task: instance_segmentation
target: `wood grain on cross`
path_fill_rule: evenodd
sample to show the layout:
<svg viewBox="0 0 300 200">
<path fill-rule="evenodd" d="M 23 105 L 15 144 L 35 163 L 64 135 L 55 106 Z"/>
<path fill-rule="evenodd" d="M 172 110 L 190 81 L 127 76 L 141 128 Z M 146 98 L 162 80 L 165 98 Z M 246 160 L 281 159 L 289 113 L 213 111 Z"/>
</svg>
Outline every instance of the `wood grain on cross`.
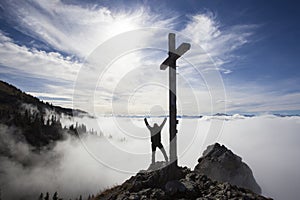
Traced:
<svg viewBox="0 0 300 200">
<path fill-rule="evenodd" d="M 161 70 L 165 70 L 168 66 L 169 68 L 169 118 L 170 150 L 170 160 L 171 166 L 176 167 L 178 166 L 177 155 L 177 139 L 176 135 L 177 133 L 177 129 L 176 127 L 178 122 L 177 119 L 176 93 L 176 60 L 182 56 L 183 54 L 189 50 L 191 45 L 188 43 L 183 43 L 177 48 L 176 49 L 175 38 L 175 34 L 173 33 L 169 33 L 169 50 L 168 55 L 169 53 L 168 59 L 164 60 L 160 67 Z"/>
</svg>

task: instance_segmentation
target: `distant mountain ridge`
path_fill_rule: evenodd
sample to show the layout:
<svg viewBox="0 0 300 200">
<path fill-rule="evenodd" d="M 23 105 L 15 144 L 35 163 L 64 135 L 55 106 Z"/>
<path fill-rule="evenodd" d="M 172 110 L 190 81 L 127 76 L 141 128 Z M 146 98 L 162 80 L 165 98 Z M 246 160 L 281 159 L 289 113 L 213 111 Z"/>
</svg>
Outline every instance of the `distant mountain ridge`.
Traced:
<svg viewBox="0 0 300 200">
<path fill-rule="evenodd" d="M 249 118 L 262 116 L 267 115 L 269 115 L 277 117 L 300 117 L 300 114 L 282 114 L 278 113 L 270 114 L 263 114 L 259 115 L 251 114 L 235 114 L 219 113 L 215 113 L 217 114 L 205 115 L 177 115 L 177 118 L 188 119 L 197 119 L 210 117 L 215 119 L 220 118 L 240 117 Z M 107 114 L 105 115 L 100 115 L 100 116 L 105 117 L 109 117 L 128 118 L 160 118 L 169 117 L 169 115 L 131 115 L 111 114 Z"/>
</svg>

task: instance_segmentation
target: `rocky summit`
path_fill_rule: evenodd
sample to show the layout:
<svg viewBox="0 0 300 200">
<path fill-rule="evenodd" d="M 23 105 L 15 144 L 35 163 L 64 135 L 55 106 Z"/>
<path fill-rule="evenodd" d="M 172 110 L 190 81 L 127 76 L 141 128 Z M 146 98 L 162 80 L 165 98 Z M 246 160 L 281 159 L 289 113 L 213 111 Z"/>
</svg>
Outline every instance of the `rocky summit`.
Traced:
<svg viewBox="0 0 300 200">
<path fill-rule="evenodd" d="M 198 159 L 198 163 L 194 170 L 199 173 L 207 175 L 210 178 L 222 182 L 228 182 L 233 185 L 236 185 L 240 187 L 249 189 L 258 194 L 261 194 L 261 188 L 257 183 L 253 175 L 252 171 L 246 163 L 242 162 L 241 157 L 235 155 L 232 151 L 228 149 L 223 145 L 216 143 L 216 144 L 208 146 L 204 152 L 202 157 Z"/>
<path fill-rule="evenodd" d="M 201 172 L 216 172 L 217 174 L 221 172 L 227 173 L 229 169 L 232 174 L 224 177 L 234 177 L 235 173 L 240 177 L 240 173 L 239 165 L 228 169 L 230 160 L 224 160 L 223 162 L 222 158 L 226 158 L 229 150 L 223 146 L 216 144 L 212 146 L 209 146 L 200 159 L 194 171 L 191 170 L 186 167 L 178 167 L 175 175 L 170 176 L 170 165 L 164 162 L 157 162 L 153 165 L 150 165 L 148 169 L 140 171 L 134 176 L 127 180 L 121 185 L 112 188 L 105 191 L 98 195 L 95 199 L 108 200 L 147 200 L 145 199 L 170 200 L 178 199 L 185 200 L 213 200 L 217 199 L 222 200 L 264 200 L 269 199 L 258 194 L 249 189 L 243 187 L 239 187 L 234 184 L 230 184 L 229 181 L 218 181 L 210 178 Z M 221 171 L 217 171 L 218 167 L 211 171 L 203 170 L 212 165 L 204 160 L 211 159 L 219 158 L 220 167 L 223 163 L 226 170 Z M 245 180 L 249 180 L 248 175 L 245 175 Z M 209 164 L 211 165 L 200 166 L 203 164 Z M 170 177 L 176 177 L 176 179 L 170 179 Z M 236 156 L 232 153 L 231 158 Z M 223 153 L 227 151 L 226 155 Z M 235 168 L 237 171 L 233 172 Z M 234 161 L 233 164 L 237 164 Z"/>
</svg>

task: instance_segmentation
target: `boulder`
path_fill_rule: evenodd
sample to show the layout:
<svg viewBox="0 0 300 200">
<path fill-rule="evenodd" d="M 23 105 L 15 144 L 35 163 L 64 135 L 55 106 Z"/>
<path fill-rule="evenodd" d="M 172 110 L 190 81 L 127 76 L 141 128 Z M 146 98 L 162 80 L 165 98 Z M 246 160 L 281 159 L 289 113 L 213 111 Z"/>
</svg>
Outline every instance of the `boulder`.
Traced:
<svg viewBox="0 0 300 200">
<path fill-rule="evenodd" d="M 208 146 L 206 150 L 203 152 L 203 156 L 198 159 L 198 163 L 195 167 L 194 171 L 198 173 L 203 174 L 214 180 L 221 182 L 229 182 L 230 184 L 238 186 L 244 188 L 249 189 L 258 194 L 261 194 L 261 188 L 257 183 L 255 179 L 251 170 L 247 164 L 242 161 L 241 157 L 235 155 L 232 151 L 228 149 L 223 145 L 216 143 L 216 144 Z"/>
</svg>

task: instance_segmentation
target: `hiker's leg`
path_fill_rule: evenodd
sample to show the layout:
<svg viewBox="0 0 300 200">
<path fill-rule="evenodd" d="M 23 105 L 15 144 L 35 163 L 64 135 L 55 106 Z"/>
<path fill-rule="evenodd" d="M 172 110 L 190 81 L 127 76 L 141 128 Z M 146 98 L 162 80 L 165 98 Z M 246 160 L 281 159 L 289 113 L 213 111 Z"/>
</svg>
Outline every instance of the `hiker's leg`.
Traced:
<svg viewBox="0 0 300 200">
<path fill-rule="evenodd" d="M 164 157 L 166 162 L 168 162 L 168 157 L 166 152 L 162 144 L 160 143 L 158 147 L 159 147 Z"/>
<path fill-rule="evenodd" d="M 155 151 L 152 151 L 152 164 L 156 163 L 155 162 Z"/>
<path fill-rule="evenodd" d="M 152 142 L 151 148 L 152 146 L 152 164 L 156 163 L 155 162 L 155 155 L 156 151 L 156 147 Z"/>
</svg>

